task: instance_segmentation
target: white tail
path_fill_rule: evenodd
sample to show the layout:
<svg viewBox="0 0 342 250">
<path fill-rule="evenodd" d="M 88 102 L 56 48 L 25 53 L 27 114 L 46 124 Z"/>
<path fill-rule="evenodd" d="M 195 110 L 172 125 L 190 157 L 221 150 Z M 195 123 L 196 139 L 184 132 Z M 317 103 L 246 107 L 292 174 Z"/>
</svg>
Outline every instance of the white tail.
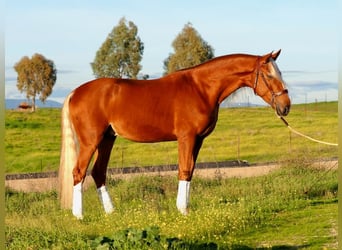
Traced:
<svg viewBox="0 0 342 250">
<path fill-rule="evenodd" d="M 74 131 L 73 125 L 70 120 L 69 111 L 69 102 L 71 97 L 74 93 L 70 93 L 67 97 L 63 105 L 62 112 L 62 119 L 61 123 L 62 131 L 61 154 L 60 159 L 60 164 L 58 177 L 59 187 L 59 196 L 60 200 L 61 208 L 70 209 L 72 208 L 73 192 L 73 177 L 72 172 L 77 160 L 78 150 L 78 143 L 77 138 Z"/>
</svg>

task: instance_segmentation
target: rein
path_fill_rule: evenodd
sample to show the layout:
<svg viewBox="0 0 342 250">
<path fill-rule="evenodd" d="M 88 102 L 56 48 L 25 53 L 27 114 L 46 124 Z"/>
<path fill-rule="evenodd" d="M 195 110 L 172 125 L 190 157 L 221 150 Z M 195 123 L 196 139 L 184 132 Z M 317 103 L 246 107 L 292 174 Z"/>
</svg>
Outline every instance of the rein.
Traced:
<svg viewBox="0 0 342 250">
<path fill-rule="evenodd" d="M 338 144 L 336 143 L 332 143 L 319 140 L 315 139 L 311 137 L 301 133 L 292 128 L 289 124 L 285 119 L 284 117 L 278 116 L 289 129 L 292 132 L 298 135 L 315 142 L 327 145 L 334 146 L 338 146 Z"/>
</svg>

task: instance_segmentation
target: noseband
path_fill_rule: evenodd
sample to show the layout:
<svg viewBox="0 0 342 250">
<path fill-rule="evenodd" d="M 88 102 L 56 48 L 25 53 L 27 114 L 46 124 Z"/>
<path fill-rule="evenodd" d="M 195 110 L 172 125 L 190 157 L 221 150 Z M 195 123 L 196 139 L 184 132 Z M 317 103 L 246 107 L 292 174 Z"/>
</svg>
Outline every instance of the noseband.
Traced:
<svg viewBox="0 0 342 250">
<path fill-rule="evenodd" d="M 288 94 L 288 89 L 284 88 L 284 89 L 278 92 L 274 92 L 271 87 L 267 81 L 265 76 L 263 72 L 260 69 L 260 57 L 258 57 L 256 71 L 256 75 L 254 84 L 253 88 L 255 96 L 256 94 L 257 96 L 256 90 L 259 78 L 259 76 L 260 74 L 263 81 L 263 82 L 267 88 L 271 93 L 272 97 L 271 102 L 273 104 L 275 100 L 275 98 L 284 94 Z"/>
</svg>

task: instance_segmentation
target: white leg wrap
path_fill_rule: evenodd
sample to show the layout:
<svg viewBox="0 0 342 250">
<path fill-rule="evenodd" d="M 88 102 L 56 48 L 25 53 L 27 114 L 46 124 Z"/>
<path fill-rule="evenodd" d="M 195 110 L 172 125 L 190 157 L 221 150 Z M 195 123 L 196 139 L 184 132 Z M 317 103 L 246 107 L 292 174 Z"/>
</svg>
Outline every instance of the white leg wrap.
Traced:
<svg viewBox="0 0 342 250">
<path fill-rule="evenodd" d="M 111 199 L 108 192 L 106 188 L 106 186 L 101 186 L 101 187 L 97 189 L 97 190 L 99 197 L 100 200 L 106 213 L 109 214 L 113 212 L 114 211 L 114 207 L 112 203 Z"/>
<path fill-rule="evenodd" d="M 184 181 L 180 180 L 179 182 L 178 191 L 177 200 L 176 204 L 178 209 L 183 215 L 187 215 L 188 213 L 188 207 L 190 195 L 190 182 L 188 181 Z"/>
<path fill-rule="evenodd" d="M 73 203 L 72 212 L 74 216 L 78 219 L 83 219 L 83 215 L 82 200 L 82 182 L 79 183 L 73 187 Z"/>
</svg>

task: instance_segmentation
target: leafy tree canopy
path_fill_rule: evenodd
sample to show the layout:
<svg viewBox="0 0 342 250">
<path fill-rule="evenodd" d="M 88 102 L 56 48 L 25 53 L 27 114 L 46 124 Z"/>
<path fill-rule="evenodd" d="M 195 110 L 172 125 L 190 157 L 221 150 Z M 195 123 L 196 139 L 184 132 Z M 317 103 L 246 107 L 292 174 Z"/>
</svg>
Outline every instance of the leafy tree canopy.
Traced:
<svg viewBox="0 0 342 250">
<path fill-rule="evenodd" d="M 31 58 L 24 56 L 19 62 L 14 65 L 14 68 L 18 75 L 17 78 L 17 87 L 20 92 L 25 92 L 28 99 L 32 99 L 33 112 L 35 109 L 35 100 L 37 95 L 39 95 L 39 98 L 43 103 L 51 93 L 57 78 L 56 75 L 57 71 L 53 61 L 45 58 L 43 55 L 36 53 Z"/>
<path fill-rule="evenodd" d="M 174 53 L 170 53 L 170 55 L 164 61 L 164 75 L 171 73 L 175 71 L 190 67 L 195 66 L 204 62 L 214 57 L 214 51 L 212 47 L 204 40 L 196 30 L 189 22 L 184 27 L 182 31 L 176 37 L 172 44 L 173 50 L 174 48 Z"/>
<path fill-rule="evenodd" d="M 138 27 L 131 21 L 127 22 L 125 18 L 122 18 L 109 34 L 104 42 L 96 54 L 94 61 L 91 65 L 94 74 L 96 78 L 104 77 L 127 78 L 131 78 L 135 79 L 142 67 L 139 64 L 142 58 L 144 46 L 138 35 Z"/>
</svg>

